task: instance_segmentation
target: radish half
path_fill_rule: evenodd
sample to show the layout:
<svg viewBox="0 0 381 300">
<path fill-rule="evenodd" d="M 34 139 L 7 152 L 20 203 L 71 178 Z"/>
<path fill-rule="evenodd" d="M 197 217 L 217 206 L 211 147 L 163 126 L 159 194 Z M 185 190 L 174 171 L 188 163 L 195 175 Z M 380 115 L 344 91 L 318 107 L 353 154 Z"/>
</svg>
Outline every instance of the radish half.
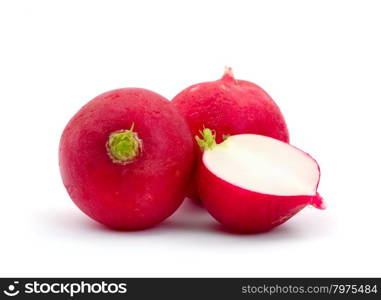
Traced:
<svg viewBox="0 0 381 300">
<path fill-rule="evenodd" d="M 202 132 L 202 138 L 195 137 L 203 151 L 202 161 L 197 173 L 200 197 L 205 207 L 216 220 L 234 230 L 249 232 L 255 232 L 266 231 L 285 222 L 307 205 L 312 205 L 319 209 L 324 209 L 324 205 L 321 197 L 317 192 L 320 176 L 320 170 L 318 164 L 311 156 L 288 144 L 266 136 L 251 134 L 242 134 L 227 137 L 222 143 L 216 145 L 214 132 L 205 128 Z"/>
</svg>

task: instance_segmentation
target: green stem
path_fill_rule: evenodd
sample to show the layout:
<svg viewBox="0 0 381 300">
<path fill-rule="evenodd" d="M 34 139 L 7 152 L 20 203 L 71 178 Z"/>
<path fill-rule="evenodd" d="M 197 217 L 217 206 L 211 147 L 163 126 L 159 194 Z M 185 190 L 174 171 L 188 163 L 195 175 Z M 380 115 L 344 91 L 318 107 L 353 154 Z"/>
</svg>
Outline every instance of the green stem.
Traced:
<svg viewBox="0 0 381 300">
<path fill-rule="evenodd" d="M 134 123 L 129 130 L 121 130 L 114 132 L 110 134 L 106 146 L 108 155 L 114 163 L 123 164 L 123 165 L 133 161 L 139 154 L 142 149 L 142 143 L 137 134 L 134 130 Z"/>
<path fill-rule="evenodd" d="M 195 136 L 195 138 L 202 151 L 204 151 L 212 149 L 216 146 L 216 142 L 215 138 L 216 138 L 215 132 L 209 129 L 209 128 L 205 128 L 201 131 L 202 130 L 199 131 L 202 138 L 198 137 L 200 136 Z"/>
</svg>

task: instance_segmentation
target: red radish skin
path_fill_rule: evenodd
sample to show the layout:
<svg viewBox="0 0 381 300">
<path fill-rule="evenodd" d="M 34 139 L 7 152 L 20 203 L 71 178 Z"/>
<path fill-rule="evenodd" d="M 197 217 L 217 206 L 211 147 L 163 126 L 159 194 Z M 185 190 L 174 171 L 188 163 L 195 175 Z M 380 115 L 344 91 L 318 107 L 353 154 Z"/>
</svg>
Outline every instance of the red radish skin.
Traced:
<svg viewBox="0 0 381 300">
<path fill-rule="evenodd" d="M 172 101 L 172 102 L 187 121 L 190 127 L 193 136 L 199 135 L 199 131 L 205 128 L 212 128 L 216 130 L 217 134 L 216 139 L 217 143 L 221 142 L 224 136 L 248 133 L 257 134 L 268 136 L 285 142 L 289 142 L 289 136 L 287 126 L 284 118 L 279 108 L 269 95 L 259 86 L 248 81 L 234 79 L 231 68 L 226 68 L 224 75 L 220 80 L 209 82 L 205 82 L 193 85 L 180 92 Z M 196 181 L 195 176 L 188 191 L 188 196 L 192 198 L 197 198 L 198 196 Z M 196 142 L 195 147 L 199 163 L 201 159 L 201 153 Z"/>
<path fill-rule="evenodd" d="M 320 209 L 324 208 L 321 198 L 318 194 L 314 197 L 308 196 L 271 196 L 250 191 L 233 185 L 219 178 L 212 173 L 203 165 L 202 165 L 199 171 L 199 183 L 201 194 L 202 203 L 211 215 L 219 222 L 227 227 L 237 231 L 246 232 L 265 232 L 285 222 L 305 207 L 310 204 Z"/>
<path fill-rule="evenodd" d="M 85 105 L 70 121 L 63 132 L 60 143 L 59 156 L 60 170 L 65 187 L 75 204 L 86 214 L 95 220 L 107 226 L 118 229 L 133 230 L 148 228 L 164 220 L 174 212 L 183 201 L 194 161 L 194 151 L 191 134 L 185 121 L 167 99 L 151 91 L 135 88 L 125 88 L 107 92 L 98 96 Z"/>
<path fill-rule="evenodd" d="M 285 196 L 265 194 L 246 189 L 230 183 L 214 174 L 202 161 L 197 171 L 198 185 L 201 199 L 204 206 L 213 217 L 219 222 L 231 230 L 241 232 L 265 232 L 285 222 L 301 210 L 308 205 L 312 205 L 319 209 L 324 209 L 325 206 L 320 195 L 316 192 L 314 196 L 308 195 L 303 195 Z M 319 179 L 316 185 L 315 192 L 317 189 L 320 178 L 319 174 Z"/>
</svg>

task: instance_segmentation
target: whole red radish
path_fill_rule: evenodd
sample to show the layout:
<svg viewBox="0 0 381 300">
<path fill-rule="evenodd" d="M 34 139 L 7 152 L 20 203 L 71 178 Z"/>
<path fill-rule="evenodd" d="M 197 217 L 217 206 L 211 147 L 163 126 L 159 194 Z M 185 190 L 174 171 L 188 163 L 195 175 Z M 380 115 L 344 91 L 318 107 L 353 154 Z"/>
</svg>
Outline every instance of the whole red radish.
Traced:
<svg viewBox="0 0 381 300">
<path fill-rule="evenodd" d="M 61 137 L 59 152 L 60 170 L 64 184 L 72 200 L 82 211 L 95 220 L 110 227 L 129 230 L 142 229 L 155 225 L 171 215 L 182 203 L 192 168 L 194 156 L 192 137 L 185 121 L 167 99 L 151 91 L 137 88 L 125 88 L 107 92 L 98 96 L 86 104 L 68 123 Z"/>
<path fill-rule="evenodd" d="M 262 88 L 255 84 L 244 80 L 238 80 L 233 77 L 231 68 L 226 68 L 224 75 L 220 80 L 209 82 L 205 82 L 193 85 L 180 92 L 172 101 L 179 111 L 186 119 L 190 127 L 193 136 L 198 135 L 200 130 L 204 128 L 212 128 L 216 130 L 217 134 L 216 139 L 217 143 L 221 142 L 224 136 L 248 133 L 257 134 L 268 136 L 285 142 L 289 142 L 289 136 L 287 126 L 280 110 L 276 104 L 272 99 Z M 197 198 L 197 187 L 194 179 L 189 189 L 188 193 L 191 198 Z M 196 143 L 195 144 L 196 151 L 199 161 L 201 158 L 201 153 Z"/>
<path fill-rule="evenodd" d="M 198 186 L 202 202 L 211 215 L 222 224 L 233 230 L 247 232 L 257 232 L 266 231 L 285 222 L 306 206 L 310 204 L 320 209 L 325 208 L 322 199 L 317 192 L 320 176 L 320 170 L 318 164 L 311 156 L 288 144 L 265 136 L 250 134 L 244 134 L 231 136 L 221 143 L 216 145 L 214 134 L 208 129 L 204 129 L 202 133 L 203 139 L 197 138 L 198 143 L 204 151 L 201 164 L 198 170 Z"/>
</svg>

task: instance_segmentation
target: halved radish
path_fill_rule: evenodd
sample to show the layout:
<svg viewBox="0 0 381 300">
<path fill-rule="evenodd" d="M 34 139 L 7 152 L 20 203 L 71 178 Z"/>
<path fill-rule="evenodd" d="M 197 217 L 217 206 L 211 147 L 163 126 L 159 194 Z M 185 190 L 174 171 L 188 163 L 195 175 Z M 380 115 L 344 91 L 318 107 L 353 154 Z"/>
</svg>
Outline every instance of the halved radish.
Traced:
<svg viewBox="0 0 381 300">
<path fill-rule="evenodd" d="M 195 137 L 200 146 L 204 151 L 201 164 L 198 170 L 198 186 L 201 199 L 206 208 L 216 220 L 234 230 L 250 232 L 266 231 L 285 222 L 306 206 L 310 204 L 320 209 L 324 209 L 324 205 L 321 197 L 317 192 L 320 176 L 320 170 L 318 164 L 312 157 L 300 150 L 288 144 L 266 136 L 251 134 L 242 134 L 227 137 L 222 143 L 216 144 L 215 135 L 210 129 L 203 129 L 202 134 L 202 139 Z"/>
</svg>

